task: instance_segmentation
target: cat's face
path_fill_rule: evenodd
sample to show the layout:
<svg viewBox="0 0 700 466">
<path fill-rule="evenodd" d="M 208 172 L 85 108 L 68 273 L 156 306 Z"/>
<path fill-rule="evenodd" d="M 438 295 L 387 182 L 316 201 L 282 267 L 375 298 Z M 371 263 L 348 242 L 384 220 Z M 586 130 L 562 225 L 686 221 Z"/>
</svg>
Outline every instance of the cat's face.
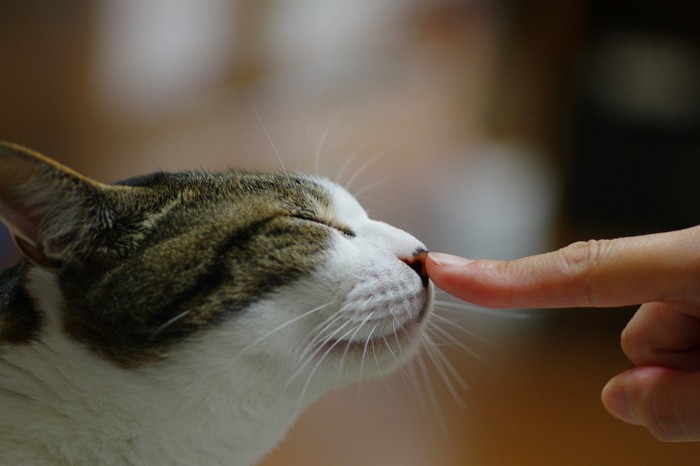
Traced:
<svg viewBox="0 0 700 466">
<path fill-rule="evenodd" d="M 44 326 L 26 331 L 38 339 L 52 321 L 56 329 L 109 363 L 128 368 L 189 364 L 200 350 L 216 357 L 221 371 L 239 366 L 262 368 L 287 385 L 319 385 L 325 388 L 388 371 L 408 359 L 419 345 L 421 331 L 432 307 L 432 289 L 421 266 L 426 247 L 405 232 L 370 218 L 351 195 L 328 180 L 298 175 L 270 175 L 240 172 L 160 174 L 133 179 L 115 186 L 101 185 L 17 146 L 3 145 L 1 149 L 0 214 L 33 264 L 55 275 L 63 302 L 55 311 L 59 314 L 39 320 Z"/>
<path fill-rule="evenodd" d="M 342 228 L 320 226 L 330 235 L 324 240 L 320 263 L 302 279 L 274 293 L 257 305 L 252 305 L 240 323 L 247 325 L 253 338 L 242 351 L 244 355 L 264 353 L 294 369 L 286 382 L 333 384 L 357 381 L 363 377 L 384 373 L 406 361 L 418 349 L 421 332 L 432 308 L 432 287 L 422 269 L 425 247 L 414 237 L 385 223 L 370 219 L 355 199 L 343 189 L 325 180 L 312 180 L 327 195 L 327 202 L 319 216 L 328 219 L 327 225 L 338 225 Z M 264 318 L 265 326 L 259 325 Z"/>
</svg>

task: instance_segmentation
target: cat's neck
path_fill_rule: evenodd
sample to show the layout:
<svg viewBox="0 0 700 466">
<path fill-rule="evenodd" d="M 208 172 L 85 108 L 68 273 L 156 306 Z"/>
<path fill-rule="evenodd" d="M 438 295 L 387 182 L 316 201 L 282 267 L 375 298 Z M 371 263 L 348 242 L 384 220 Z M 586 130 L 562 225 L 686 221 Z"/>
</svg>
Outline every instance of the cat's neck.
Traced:
<svg viewBox="0 0 700 466">
<path fill-rule="evenodd" d="M 109 364 L 62 334 L 56 317 L 63 300 L 51 274 L 35 269 L 29 272 L 28 291 L 46 318 L 41 336 L 30 343 L 9 348 L 0 354 L 0 444 L 0 464 L 21 464 L 29 458 L 36 464 L 88 463 L 105 465 L 112 464 L 250 464 L 267 451 L 281 438 L 293 418 L 297 400 L 285 397 L 283 384 L 265 383 L 255 374 L 256 368 L 242 359 L 232 373 L 218 373 L 201 366 L 206 359 L 206 343 L 202 343 L 191 365 L 178 365 L 177 370 L 125 369 Z M 208 377 L 208 383 L 200 384 L 202 376 Z"/>
</svg>

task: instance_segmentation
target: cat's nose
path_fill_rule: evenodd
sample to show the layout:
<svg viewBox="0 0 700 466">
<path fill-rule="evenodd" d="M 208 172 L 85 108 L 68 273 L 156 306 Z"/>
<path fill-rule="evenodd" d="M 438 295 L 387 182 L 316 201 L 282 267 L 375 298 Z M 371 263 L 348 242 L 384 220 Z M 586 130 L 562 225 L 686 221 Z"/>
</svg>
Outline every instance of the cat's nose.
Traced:
<svg viewBox="0 0 700 466">
<path fill-rule="evenodd" d="M 425 263 L 427 258 L 428 252 L 422 249 L 417 251 L 414 255 L 408 258 L 402 258 L 401 260 L 417 273 L 421 280 L 423 286 L 427 287 L 429 282 L 429 278 L 426 271 Z"/>
</svg>

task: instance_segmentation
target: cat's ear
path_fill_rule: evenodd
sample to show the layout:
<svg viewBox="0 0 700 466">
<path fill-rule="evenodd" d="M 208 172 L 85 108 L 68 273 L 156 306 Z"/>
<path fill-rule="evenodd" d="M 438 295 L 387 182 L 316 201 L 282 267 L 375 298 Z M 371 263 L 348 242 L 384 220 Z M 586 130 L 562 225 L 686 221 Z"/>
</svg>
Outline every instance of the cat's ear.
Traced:
<svg viewBox="0 0 700 466">
<path fill-rule="evenodd" d="M 56 267 L 69 258 L 74 253 L 75 244 L 84 239 L 97 222 L 109 222 L 109 209 L 105 194 L 111 187 L 89 179 L 40 154 L 18 145 L 0 142 L 0 218 L 10 229 L 16 243 L 31 260 L 43 266 Z"/>
</svg>

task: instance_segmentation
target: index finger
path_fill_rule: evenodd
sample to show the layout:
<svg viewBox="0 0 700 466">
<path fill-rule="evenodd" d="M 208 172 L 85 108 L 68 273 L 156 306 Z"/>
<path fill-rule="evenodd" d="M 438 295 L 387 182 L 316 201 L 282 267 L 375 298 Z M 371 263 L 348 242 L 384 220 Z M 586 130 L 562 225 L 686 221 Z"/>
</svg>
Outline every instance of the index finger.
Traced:
<svg viewBox="0 0 700 466">
<path fill-rule="evenodd" d="M 594 240 L 574 243 L 557 251 L 510 261 L 476 260 L 470 261 L 442 254 L 430 253 L 426 265 L 427 273 L 436 285 L 451 294 L 474 304 L 497 308 L 592 307 L 623 306 L 655 301 L 700 301 L 700 226 L 689 229 L 665 233 L 608 240 Z"/>
</svg>

